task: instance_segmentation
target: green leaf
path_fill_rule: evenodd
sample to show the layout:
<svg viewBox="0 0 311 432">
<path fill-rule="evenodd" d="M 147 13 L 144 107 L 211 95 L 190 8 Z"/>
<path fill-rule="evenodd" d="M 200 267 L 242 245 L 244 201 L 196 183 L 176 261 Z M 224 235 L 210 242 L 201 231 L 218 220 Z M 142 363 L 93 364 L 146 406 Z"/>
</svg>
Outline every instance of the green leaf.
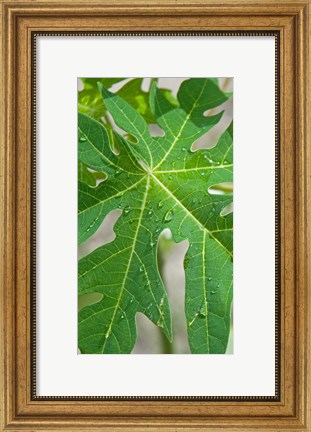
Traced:
<svg viewBox="0 0 311 432">
<path fill-rule="evenodd" d="M 106 111 L 104 103 L 102 98 L 98 90 L 97 83 L 100 82 L 107 88 L 109 88 L 114 84 L 124 80 L 126 78 L 101 78 L 103 79 L 95 78 L 82 78 L 81 80 L 84 86 L 83 90 L 78 93 L 78 109 L 80 113 L 86 114 L 92 117 L 97 120 L 99 120 L 105 115 Z"/>
<path fill-rule="evenodd" d="M 98 181 L 104 180 L 107 176 L 103 173 L 98 172 L 91 170 L 84 164 L 80 161 L 78 161 L 78 179 L 80 182 L 85 183 L 91 187 L 95 187 L 96 186 Z"/>
<path fill-rule="evenodd" d="M 150 108 L 155 119 L 164 132 L 163 137 L 151 137 L 147 123 L 141 115 L 119 95 L 114 94 L 98 84 L 105 104 L 117 125 L 134 137 L 136 142 L 132 143 L 117 134 L 119 155 L 113 154 L 108 133 L 103 125 L 83 114 L 79 114 L 79 160 L 90 168 L 106 174 L 108 178 L 95 188 L 83 183 L 79 184 L 79 242 L 85 241 L 96 231 L 107 214 L 116 207 L 123 211 L 114 228 L 116 235 L 115 240 L 99 248 L 79 261 L 79 295 L 84 296 L 91 293 L 98 293 L 99 301 L 79 310 L 79 346 L 82 353 L 130 353 L 136 341 L 136 313 L 141 312 L 160 328 L 170 341 L 172 337 L 171 317 L 168 299 L 157 267 L 157 244 L 159 235 L 164 228 L 170 228 L 176 242 L 188 239 L 189 246 L 184 263 L 186 278 L 185 310 L 188 326 L 189 345 L 192 353 L 225 353 L 229 334 L 232 296 L 233 247 L 232 242 L 233 217 L 231 212 L 223 217 L 220 212 L 233 201 L 231 195 L 210 193 L 220 184 L 233 182 L 232 123 L 214 148 L 195 151 L 190 150 L 195 141 L 211 129 L 222 118 L 222 113 L 212 116 L 206 116 L 206 111 L 222 104 L 230 97 L 220 90 L 216 81 L 212 79 L 189 79 L 181 84 L 177 97 L 179 106 L 172 105 L 154 83 L 150 93 Z"/>
<path fill-rule="evenodd" d="M 136 78 L 131 80 L 123 86 L 116 94 L 126 101 L 144 118 L 147 123 L 155 122 L 149 106 L 149 93 L 142 90 L 142 86 L 143 78 Z"/>
</svg>

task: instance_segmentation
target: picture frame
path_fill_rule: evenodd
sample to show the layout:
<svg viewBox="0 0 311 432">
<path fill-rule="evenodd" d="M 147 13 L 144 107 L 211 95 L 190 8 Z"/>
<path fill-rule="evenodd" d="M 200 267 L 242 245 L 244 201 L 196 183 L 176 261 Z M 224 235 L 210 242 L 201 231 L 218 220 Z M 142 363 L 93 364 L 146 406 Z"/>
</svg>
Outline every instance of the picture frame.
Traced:
<svg viewBox="0 0 311 432">
<path fill-rule="evenodd" d="M 1 243 L 3 251 L 1 261 L 1 406 L 1 430 L 91 430 L 175 431 L 184 430 L 202 431 L 209 430 L 286 431 L 311 430 L 310 413 L 310 264 L 309 259 L 310 237 L 308 202 L 310 195 L 310 94 L 309 79 L 310 1 L 262 2 L 235 0 L 207 3 L 201 0 L 160 2 L 154 1 L 135 3 L 129 0 L 115 2 L 90 0 L 87 4 L 81 1 L 50 0 L 34 2 L 2 0 L 2 81 L 1 92 L 4 102 L 1 108 L 1 170 L 3 177 L 1 184 Z M 33 84 L 35 62 L 34 39 L 36 34 L 67 35 L 98 34 L 102 31 L 138 35 L 143 32 L 166 33 L 183 32 L 188 35 L 197 31 L 247 36 L 251 32 L 275 34 L 278 39 L 278 71 L 279 85 L 276 94 L 278 110 L 277 133 L 279 140 L 279 222 L 279 288 L 276 300 L 279 312 L 276 322 L 277 341 L 276 368 L 277 391 L 274 397 L 178 397 L 134 398 L 110 397 L 40 397 L 35 394 L 36 337 L 35 290 L 35 256 L 33 249 L 36 236 L 35 223 L 35 180 L 36 160 L 34 150 L 36 105 Z"/>
</svg>

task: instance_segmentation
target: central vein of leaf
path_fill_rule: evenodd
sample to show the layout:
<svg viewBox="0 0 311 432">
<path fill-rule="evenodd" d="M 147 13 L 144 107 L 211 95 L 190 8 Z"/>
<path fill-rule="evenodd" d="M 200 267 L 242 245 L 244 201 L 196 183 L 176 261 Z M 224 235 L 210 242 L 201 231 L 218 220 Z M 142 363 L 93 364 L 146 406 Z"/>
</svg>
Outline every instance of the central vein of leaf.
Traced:
<svg viewBox="0 0 311 432">
<path fill-rule="evenodd" d="M 120 292 L 113 314 L 110 324 L 106 333 L 106 335 L 110 335 L 117 311 L 119 307 L 121 301 L 128 275 L 131 265 L 134 254 L 138 236 L 145 207 L 150 183 L 150 176 L 147 176 L 146 188 L 142 202 L 142 205 L 140 210 L 140 214 L 133 240 L 132 246 L 127 266 L 124 276 L 123 281 Z M 106 336 L 103 346 L 102 352 L 103 354 L 108 338 Z"/>
</svg>

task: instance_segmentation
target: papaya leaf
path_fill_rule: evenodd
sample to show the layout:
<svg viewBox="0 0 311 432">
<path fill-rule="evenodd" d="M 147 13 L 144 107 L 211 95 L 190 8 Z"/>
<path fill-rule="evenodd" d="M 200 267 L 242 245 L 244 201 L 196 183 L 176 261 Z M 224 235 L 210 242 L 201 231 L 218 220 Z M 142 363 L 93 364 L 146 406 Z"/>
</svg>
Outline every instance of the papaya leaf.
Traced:
<svg viewBox="0 0 311 432">
<path fill-rule="evenodd" d="M 135 317 L 138 312 L 145 314 L 171 341 L 172 337 L 171 315 L 168 298 L 158 271 L 157 258 L 157 246 L 159 235 L 164 228 L 169 228 L 176 242 L 188 239 L 189 246 L 184 262 L 186 281 L 185 313 L 188 325 L 188 336 L 191 353 L 225 353 L 229 336 L 233 277 L 233 212 L 224 215 L 220 214 L 232 201 L 232 195 L 225 193 L 210 193 L 221 184 L 231 184 L 233 175 L 233 128 L 231 124 L 213 148 L 192 151 L 193 143 L 220 121 L 223 112 L 209 117 L 205 111 L 219 106 L 231 96 L 222 92 L 214 79 L 193 78 L 182 82 L 177 95 L 178 106 L 172 104 L 154 82 L 150 91 L 149 106 L 155 120 L 164 133 L 161 137 L 151 137 L 147 123 L 134 107 L 118 95 L 110 92 L 100 82 L 98 85 L 106 107 L 117 125 L 134 138 L 134 143 L 115 133 L 119 155 L 113 153 L 109 135 L 104 125 L 84 114 L 79 114 L 78 136 L 79 160 L 92 170 L 103 173 L 108 177 L 96 187 L 91 187 L 87 183 L 79 182 L 79 243 L 85 241 L 96 232 L 106 215 L 112 210 L 121 208 L 122 214 L 114 227 L 116 239 L 100 247 L 79 261 L 79 296 L 97 293 L 100 300 L 79 310 L 79 347 L 82 353 L 130 353 L 135 343 L 137 334 Z"/>
</svg>

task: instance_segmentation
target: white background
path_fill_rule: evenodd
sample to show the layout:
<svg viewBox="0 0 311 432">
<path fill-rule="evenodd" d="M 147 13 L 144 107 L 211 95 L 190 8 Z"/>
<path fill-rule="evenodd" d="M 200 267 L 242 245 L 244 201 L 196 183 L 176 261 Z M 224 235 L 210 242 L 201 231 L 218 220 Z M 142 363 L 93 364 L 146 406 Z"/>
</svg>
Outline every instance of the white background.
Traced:
<svg viewBox="0 0 311 432">
<path fill-rule="evenodd" d="M 274 37 L 161 37 L 37 37 L 37 62 L 38 116 L 37 120 L 38 174 L 37 307 L 37 395 L 85 396 L 98 395 L 251 395 L 275 395 L 274 340 L 275 251 L 274 246 L 274 176 L 275 42 Z M 234 355 L 77 355 L 77 96 L 77 77 L 182 77 L 234 77 L 234 311 Z"/>
</svg>

